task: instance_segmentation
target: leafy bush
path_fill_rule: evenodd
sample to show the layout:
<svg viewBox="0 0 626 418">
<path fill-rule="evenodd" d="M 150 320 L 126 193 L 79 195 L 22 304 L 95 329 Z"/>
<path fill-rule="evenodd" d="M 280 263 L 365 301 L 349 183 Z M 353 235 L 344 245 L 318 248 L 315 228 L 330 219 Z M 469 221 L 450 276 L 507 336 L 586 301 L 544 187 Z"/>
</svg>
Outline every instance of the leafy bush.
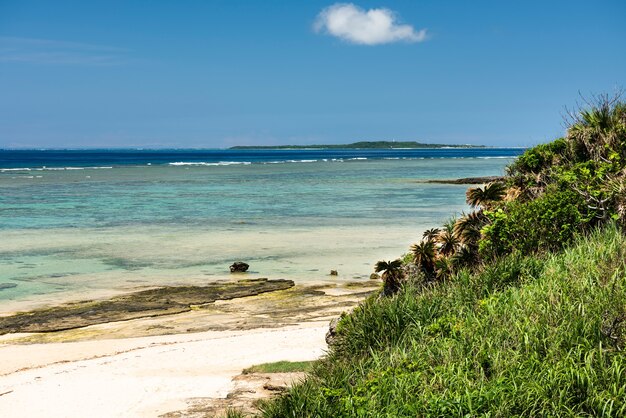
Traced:
<svg viewBox="0 0 626 418">
<path fill-rule="evenodd" d="M 564 153 L 567 149 L 567 142 L 563 137 L 546 144 L 541 144 L 527 150 L 514 161 L 507 169 L 507 173 L 511 176 L 521 175 L 531 173 L 535 173 L 548 168 L 562 159 Z"/>
<path fill-rule="evenodd" d="M 489 259 L 517 251 L 526 254 L 543 251 L 556 251 L 571 242 L 577 232 L 580 232 L 584 225 L 586 206 L 581 196 L 572 191 L 554 191 L 529 202 L 511 202 L 504 210 L 500 209 L 486 213 L 491 223 L 482 229 L 483 238 L 480 242 L 480 252 L 482 257 Z"/>
</svg>

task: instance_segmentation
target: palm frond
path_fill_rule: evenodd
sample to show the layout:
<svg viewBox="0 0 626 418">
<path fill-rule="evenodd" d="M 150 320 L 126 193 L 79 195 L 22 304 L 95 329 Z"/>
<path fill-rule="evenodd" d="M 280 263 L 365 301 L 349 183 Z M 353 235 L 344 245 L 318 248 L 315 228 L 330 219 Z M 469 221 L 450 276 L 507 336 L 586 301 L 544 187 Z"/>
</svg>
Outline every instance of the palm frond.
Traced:
<svg viewBox="0 0 626 418">
<path fill-rule="evenodd" d="M 473 207 L 489 205 L 491 203 L 502 200 L 506 192 L 506 186 L 501 182 L 491 182 L 482 187 L 469 188 L 466 193 L 466 202 Z"/>
<path fill-rule="evenodd" d="M 482 211 L 476 211 L 463 216 L 456 221 L 454 228 L 454 234 L 464 245 L 475 245 L 480 237 L 481 235 L 481 229 L 488 223 L 488 219 Z"/>
<path fill-rule="evenodd" d="M 443 230 L 437 237 L 436 240 L 439 246 L 439 251 L 442 255 L 447 256 L 453 254 L 461 243 L 458 237 L 454 235 L 453 228 Z"/>
<path fill-rule="evenodd" d="M 394 271 L 400 269 L 402 266 L 402 262 L 399 258 L 395 260 L 391 261 L 378 261 L 375 266 L 375 272 L 379 273 L 381 272 L 390 271 Z"/>
<path fill-rule="evenodd" d="M 433 228 L 426 230 L 423 234 L 423 238 L 430 241 L 431 240 L 435 240 L 439 233 L 440 233 L 440 229 L 438 228 Z"/>
<path fill-rule="evenodd" d="M 444 280 L 450 278 L 453 273 L 453 267 L 451 262 L 449 258 L 443 257 L 436 260 L 435 265 L 436 278 L 440 280 Z"/>
<path fill-rule="evenodd" d="M 402 270 L 402 261 L 399 259 L 391 261 L 378 261 L 375 266 L 375 270 L 377 273 L 382 272 L 382 277 L 384 285 L 383 290 L 383 295 L 394 295 L 401 287 L 404 274 Z"/>
<path fill-rule="evenodd" d="M 435 250 L 436 252 L 435 244 L 433 241 L 427 240 L 423 240 L 418 244 L 414 244 L 411 246 L 411 250 L 414 256 L 415 265 L 419 266 L 424 272 L 430 273 L 434 271 L 434 265 L 436 257 Z"/>
<path fill-rule="evenodd" d="M 462 245 L 459 249 L 450 259 L 451 264 L 456 270 L 467 267 L 472 267 L 477 263 L 479 259 L 478 254 L 476 249 L 466 245 Z"/>
</svg>

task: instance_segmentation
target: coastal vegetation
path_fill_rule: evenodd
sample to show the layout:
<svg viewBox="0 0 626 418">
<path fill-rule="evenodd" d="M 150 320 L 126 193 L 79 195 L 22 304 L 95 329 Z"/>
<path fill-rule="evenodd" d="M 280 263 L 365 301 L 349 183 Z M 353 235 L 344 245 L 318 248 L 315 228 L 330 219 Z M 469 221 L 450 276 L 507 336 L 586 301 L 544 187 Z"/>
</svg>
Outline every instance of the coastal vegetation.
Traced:
<svg viewBox="0 0 626 418">
<path fill-rule="evenodd" d="M 626 234 L 626 103 L 604 95 L 591 100 L 588 107 L 572 115 L 565 137 L 527 150 L 508 169 L 505 178 L 467 190 L 467 201 L 472 211 L 424 233 L 421 241 L 413 245 L 406 257 L 377 263 L 376 270 L 383 273 L 383 292 L 371 297 L 338 321 L 328 355 L 314 364 L 307 379 L 276 399 L 260 404 L 262 417 L 350 417 L 369 416 L 402 417 L 429 416 L 596 416 L 617 417 L 626 415 Z"/>
<path fill-rule="evenodd" d="M 242 373 L 244 374 L 261 373 L 282 373 L 305 372 L 310 370 L 313 363 L 312 361 L 277 361 L 279 362 L 265 363 L 261 364 L 252 366 L 243 370 Z"/>
<path fill-rule="evenodd" d="M 411 149 L 428 148 L 484 148 L 484 146 L 453 144 L 436 144 L 422 143 L 414 141 L 362 141 L 346 144 L 331 144 L 321 145 L 317 144 L 311 145 L 286 145 L 264 146 L 250 145 L 252 146 L 234 146 L 228 149 L 238 150 L 261 149 L 335 149 L 392 149 L 407 148 Z"/>
</svg>

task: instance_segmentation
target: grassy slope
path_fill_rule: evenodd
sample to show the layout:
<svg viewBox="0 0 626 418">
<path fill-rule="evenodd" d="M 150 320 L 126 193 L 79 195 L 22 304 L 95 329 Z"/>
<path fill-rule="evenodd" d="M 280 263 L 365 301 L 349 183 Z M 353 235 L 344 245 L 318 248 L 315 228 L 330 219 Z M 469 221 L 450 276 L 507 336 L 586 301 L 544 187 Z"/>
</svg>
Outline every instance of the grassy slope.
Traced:
<svg viewBox="0 0 626 418">
<path fill-rule="evenodd" d="M 396 296 L 370 299 L 338 323 L 339 344 L 333 346 L 328 357 L 315 365 L 309 379 L 282 398 L 264 405 L 263 414 L 268 417 L 439 416 L 626 416 L 626 358 L 622 350 L 626 342 L 626 237 L 618 225 L 626 226 L 626 103 L 607 96 L 598 96 L 572 119 L 564 137 L 526 151 L 509 167 L 505 181 L 467 190 L 468 203 L 477 209 L 442 229 L 427 230 L 421 243 L 411 246 L 412 255 L 404 262 L 413 264 L 416 275 L 400 268 L 400 260 L 379 263 L 389 295 L 405 282 Z"/>
<path fill-rule="evenodd" d="M 304 383 L 293 388 L 289 394 L 263 406 L 263 415 L 269 417 L 342 417 L 365 416 L 397 417 L 434 416 L 626 416 L 626 357 L 622 350 L 625 331 L 622 323 L 626 318 L 626 239 L 616 226 L 610 226 L 576 243 L 564 252 L 554 255 L 503 258 L 475 275 L 462 272 L 447 283 L 424 289 L 409 288 L 392 298 L 370 299 L 340 323 L 341 342 L 321 361 L 316 364 L 311 375 Z"/>
</svg>

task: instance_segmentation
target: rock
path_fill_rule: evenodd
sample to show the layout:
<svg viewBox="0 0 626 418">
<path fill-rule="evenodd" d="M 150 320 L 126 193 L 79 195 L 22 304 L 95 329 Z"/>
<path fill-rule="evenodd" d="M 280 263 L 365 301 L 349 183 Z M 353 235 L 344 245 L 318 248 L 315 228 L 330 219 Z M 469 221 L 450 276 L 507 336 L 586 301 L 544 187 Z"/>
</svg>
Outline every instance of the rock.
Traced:
<svg viewBox="0 0 626 418">
<path fill-rule="evenodd" d="M 369 280 L 379 280 L 381 279 L 380 275 L 376 273 L 372 273 L 369 278 L 371 279 Z"/>
<path fill-rule="evenodd" d="M 336 270 L 331 270 L 330 273 L 331 276 L 338 276 L 338 271 Z"/>
<path fill-rule="evenodd" d="M 283 392 L 287 391 L 288 387 L 285 385 L 276 385 L 269 383 L 267 383 L 263 385 L 263 389 L 270 391 L 277 392 Z"/>
<path fill-rule="evenodd" d="M 13 288 L 17 287 L 17 284 L 15 283 L 0 283 L 0 290 L 6 289 Z"/>
<path fill-rule="evenodd" d="M 501 181 L 505 178 L 501 176 L 487 176 L 483 177 L 474 177 L 454 179 L 439 179 L 423 180 L 419 180 L 416 182 L 425 183 L 448 184 L 484 184 L 496 181 Z"/>
<path fill-rule="evenodd" d="M 0 316 L 0 335 L 21 332 L 49 332 L 73 329 L 87 326 L 112 322 L 166 315 L 172 315 L 193 310 L 193 306 L 205 305 L 220 300 L 229 300 L 257 295 L 270 292 L 289 289 L 294 286 L 294 281 L 281 279 L 274 280 L 248 279 L 229 283 L 215 282 L 205 286 L 183 286 L 155 288 L 117 296 L 103 300 L 72 302 L 62 305 L 22 312 L 7 316 Z"/>
<path fill-rule="evenodd" d="M 329 325 L 329 329 L 325 336 L 325 340 L 328 346 L 332 346 L 335 341 L 337 335 L 337 331 L 336 331 L 340 318 L 335 318 L 330 321 Z"/>
<path fill-rule="evenodd" d="M 231 273 L 238 272 L 246 272 L 250 265 L 244 262 L 238 261 L 232 264 L 229 268 Z"/>
</svg>

